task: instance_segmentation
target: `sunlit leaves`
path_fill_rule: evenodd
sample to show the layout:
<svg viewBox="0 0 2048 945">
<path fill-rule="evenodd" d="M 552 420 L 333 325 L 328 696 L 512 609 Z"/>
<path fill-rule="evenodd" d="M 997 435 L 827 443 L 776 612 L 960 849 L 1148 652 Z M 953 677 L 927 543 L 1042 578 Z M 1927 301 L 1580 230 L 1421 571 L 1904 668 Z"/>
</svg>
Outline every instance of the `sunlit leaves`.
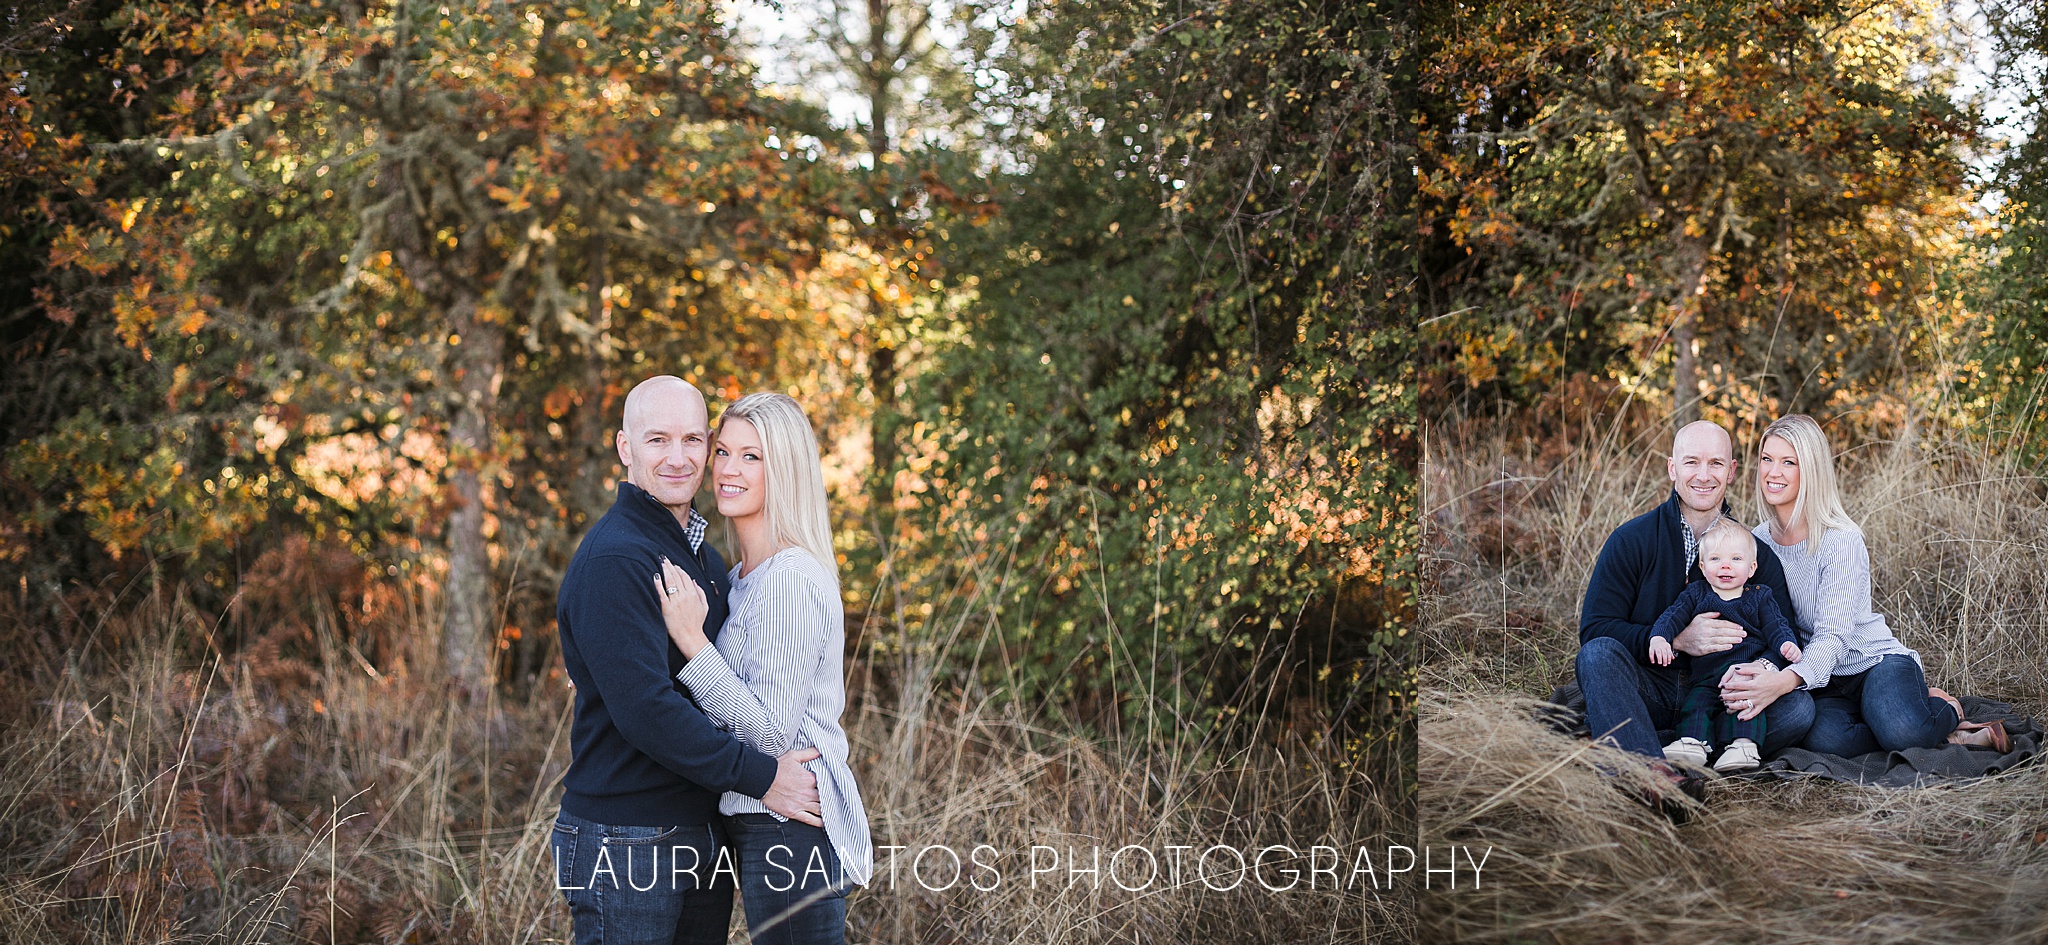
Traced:
<svg viewBox="0 0 2048 945">
<path fill-rule="evenodd" d="M 1945 302 L 1931 289 L 1971 230 L 1962 158 L 1975 126 L 1946 96 L 1938 9 L 1910 0 L 1873 6 L 1751 0 L 1672 0 L 1648 6 L 1591 0 L 1544 0 L 1445 7 L 1430 34 L 1423 190 L 1432 203 L 1422 219 L 1441 302 L 1428 328 L 1442 357 L 1426 376 L 1433 394 L 1471 410 L 1531 400 L 1570 375 L 1589 375 L 1668 409 L 1677 348 L 1697 339 L 1700 380 L 1710 414 L 1737 421 L 1772 411 L 1866 412 L 1899 371 L 1931 352 Z"/>
<path fill-rule="evenodd" d="M 68 173 L 81 195 L 119 174 L 155 174 L 144 196 L 103 202 L 52 240 L 48 263 L 65 285 L 49 294 L 47 311 L 89 325 L 93 356 L 131 364 L 97 422 L 107 469 L 173 455 L 187 478 L 229 465 L 293 485 L 292 498 L 230 514 L 226 486 L 159 495 L 91 486 L 88 464 L 29 463 L 60 509 L 86 516 L 109 551 L 128 552 L 149 530 L 126 524 L 170 516 L 223 528 L 177 547 L 219 554 L 244 535 L 254 513 L 330 530 L 368 554 L 418 554 L 448 509 L 445 477 L 462 468 L 481 473 L 494 543 L 578 525 L 609 486 L 604 425 L 625 385 L 659 368 L 717 385 L 770 372 L 788 351 L 807 364 L 806 325 L 761 319 L 731 302 L 758 274 L 815 254 L 838 184 L 819 153 L 834 137 L 810 110 L 758 97 L 712 6 L 697 2 L 561 3 L 519 7 L 292 2 L 206 7 L 141 0 L 119 9 L 122 42 L 102 65 L 134 92 L 167 91 L 124 142 L 78 149 Z M 474 377 L 492 377 L 491 429 L 452 452 L 446 439 L 471 397 L 456 390 Z M 27 448 L 80 456 L 87 441 L 49 431 Z M 809 156 L 789 160 L 763 143 L 777 133 L 811 142 Z M 574 549 L 557 533 L 548 553 Z M 495 349 L 499 361 L 462 360 Z"/>
</svg>

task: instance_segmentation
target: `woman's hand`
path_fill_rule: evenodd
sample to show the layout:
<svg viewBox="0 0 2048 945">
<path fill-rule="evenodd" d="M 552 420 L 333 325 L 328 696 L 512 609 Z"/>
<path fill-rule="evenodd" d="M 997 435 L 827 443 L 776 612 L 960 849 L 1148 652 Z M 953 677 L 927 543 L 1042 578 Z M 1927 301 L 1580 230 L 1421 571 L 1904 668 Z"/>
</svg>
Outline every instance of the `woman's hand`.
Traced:
<svg viewBox="0 0 2048 945">
<path fill-rule="evenodd" d="M 1802 677 L 1788 669 L 1775 669 L 1767 661 L 1760 661 L 1732 666 L 1725 672 L 1720 684 L 1723 702 L 1728 711 L 1737 713 L 1740 720 L 1749 720 L 1760 714 L 1779 697 L 1801 685 Z"/>
<path fill-rule="evenodd" d="M 693 658 L 709 643 L 703 632 L 703 624 L 708 614 L 708 603 L 700 587 L 680 568 L 664 557 L 661 563 L 661 572 L 654 577 L 668 635 L 686 658 Z"/>
</svg>

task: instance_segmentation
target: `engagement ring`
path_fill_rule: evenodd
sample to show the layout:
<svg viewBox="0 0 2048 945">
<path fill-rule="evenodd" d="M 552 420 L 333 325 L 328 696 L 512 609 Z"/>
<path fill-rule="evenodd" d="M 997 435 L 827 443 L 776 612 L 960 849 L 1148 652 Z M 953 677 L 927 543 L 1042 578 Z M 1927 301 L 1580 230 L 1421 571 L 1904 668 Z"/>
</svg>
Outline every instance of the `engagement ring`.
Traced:
<svg viewBox="0 0 2048 945">
<path fill-rule="evenodd" d="M 671 586 L 671 587 L 666 588 L 666 592 L 670 595 L 673 595 L 679 593 L 680 588 Z"/>
</svg>

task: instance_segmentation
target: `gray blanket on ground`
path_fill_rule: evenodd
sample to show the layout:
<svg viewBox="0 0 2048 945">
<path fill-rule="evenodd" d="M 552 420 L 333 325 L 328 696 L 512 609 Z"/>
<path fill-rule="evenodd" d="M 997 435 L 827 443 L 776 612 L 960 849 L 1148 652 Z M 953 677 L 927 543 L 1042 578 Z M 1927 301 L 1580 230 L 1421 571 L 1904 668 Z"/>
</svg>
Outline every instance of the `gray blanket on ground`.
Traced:
<svg viewBox="0 0 2048 945">
<path fill-rule="evenodd" d="M 1980 697 L 1960 696 L 1967 720 L 1977 722 L 2001 719 L 2011 738 L 2011 750 L 2005 753 L 1957 745 L 1892 752 L 1879 751 L 1852 757 L 1818 753 L 1799 748 L 1787 749 L 1748 778 L 1779 780 L 1811 776 L 1871 786 L 1916 787 L 1966 781 L 1993 775 L 2030 762 L 2040 755 L 2045 739 L 2041 722 L 2017 713 L 2010 704 Z M 1590 738 L 1584 722 L 1584 698 L 1575 684 L 1556 689 L 1541 714 L 1544 721 L 1568 733 Z"/>
<path fill-rule="evenodd" d="M 2040 754 L 2044 738 L 2043 728 L 2037 720 L 2016 713 L 2010 704 L 1973 696 L 1960 696 L 1966 718 L 1974 723 L 2001 719 L 2011 739 L 2011 750 L 2005 753 L 1956 745 L 1891 752 L 1879 751 L 1857 756 L 1829 755 L 1792 747 L 1766 763 L 1759 775 L 1768 778 L 1790 778 L 1811 775 L 1858 784 L 1891 787 L 1916 787 L 1970 780 L 1997 774 L 2028 762 Z"/>
</svg>

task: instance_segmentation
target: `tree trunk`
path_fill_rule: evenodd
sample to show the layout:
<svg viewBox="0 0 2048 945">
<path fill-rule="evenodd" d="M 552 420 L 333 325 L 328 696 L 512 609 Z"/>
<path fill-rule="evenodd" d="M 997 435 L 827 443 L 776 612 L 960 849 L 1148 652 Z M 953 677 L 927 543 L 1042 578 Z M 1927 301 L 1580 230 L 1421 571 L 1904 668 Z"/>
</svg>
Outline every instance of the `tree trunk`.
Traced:
<svg viewBox="0 0 2048 945">
<path fill-rule="evenodd" d="M 1674 403 L 1674 418 L 1677 425 L 1682 426 L 1699 420 L 1701 416 L 1696 361 L 1693 349 L 1696 340 L 1691 313 L 1682 308 L 1673 332 L 1675 350 L 1673 383 Z"/>
<path fill-rule="evenodd" d="M 889 31 L 889 0 L 868 0 L 868 54 L 871 58 L 868 86 L 870 121 L 867 133 L 868 143 L 878 172 L 882 165 L 883 156 L 892 150 L 887 127 L 893 81 L 899 76 L 894 64 L 896 57 Z"/>
<path fill-rule="evenodd" d="M 871 428 L 870 506 L 881 544 L 886 550 L 893 536 L 895 521 L 894 471 L 897 460 L 896 432 L 898 407 L 895 394 L 897 378 L 896 351 L 888 336 L 890 317 L 888 303 L 878 300 L 871 291 L 867 296 L 870 328 L 876 335 L 868 360 L 870 385 L 874 400 Z"/>
<path fill-rule="evenodd" d="M 885 550 L 892 540 L 895 523 L 894 469 L 897 459 L 895 436 L 897 426 L 895 324 L 893 306 L 870 289 L 866 295 L 869 332 L 872 340 L 868 360 L 870 388 L 875 402 L 870 425 L 871 448 L 870 505 L 880 544 Z M 895 66 L 897 55 L 890 35 L 889 0 L 868 0 L 868 24 L 867 45 L 871 61 L 865 90 L 869 97 L 869 125 L 866 133 L 876 174 L 887 180 L 886 160 L 892 147 L 888 129 L 893 83 L 900 75 Z M 879 221 L 892 233 L 898 221 L 893 203 L 876 207 Z"/>
<path fill-rule="evenodd" d="M 450 429 L 451 485 L 453 508 L 447 523 L 448 561 L 442 647 L 445 667 L 455 690 L 467 697 L 478 696 L 489 686 L 494 624 L 490 603 L 490 565 L 484 534 L 483 482 L 480 469 L 491 451 L 498 394 L 503 372 L 505 326 L 487 318 L 475 291 L 459 287 L 449 311 L 451 326 L 459 337 L 452 359 L 457 400 Z"/>
<path fill-rule="evenodd" d="M 574 441 L 574 455 L 580 457 L 569 492 L 574 512 L 581 512 L 583 528 L 593 524 L 609 507 L 614 496 L 613 473 L 616 467 L 616 443 L 605 435 L 608 428 L 605 395 L 604 359 L 600 338 L 594 338 L 584 345 L 581 386 L 570 424 L 570 434 Z M 609 302 L 600 295 L 608 281 L 608 245 L 603 230 L 599 227 L 590 245 L 586 308 L 588 320 L 600 335 L 610 326 Z"/>
<path fill-rule="evenodd" d="M 606 385 L 601 354 L 593 347 L 586 352 L 582 373 L 582 387 L 571 424 L 571 433 L 576 439 L 578 454 L 581 458 L 569 493 L 573 512 L 582 514 L 581 528 L 590 526 L 608 510 L 615 496 L 616 444 L 607 434 L 610 430 L 605 404 Z"/>
<path fill-rule="evenodd" d="M 1680 426 L 1699 420 L 1701 396 L 1695 352 L 1697 319 L 1700 306 L 1700 289 L 1703 283 L 1708 257 L 1707 249 L 1695 240 L 1687 239 L 1681 243 L 1678 255 L 1681 268 L 1679 296 L 1671 334 L 1674 346 L 1673 401 L 1675 423 Z"/>
</svg>

